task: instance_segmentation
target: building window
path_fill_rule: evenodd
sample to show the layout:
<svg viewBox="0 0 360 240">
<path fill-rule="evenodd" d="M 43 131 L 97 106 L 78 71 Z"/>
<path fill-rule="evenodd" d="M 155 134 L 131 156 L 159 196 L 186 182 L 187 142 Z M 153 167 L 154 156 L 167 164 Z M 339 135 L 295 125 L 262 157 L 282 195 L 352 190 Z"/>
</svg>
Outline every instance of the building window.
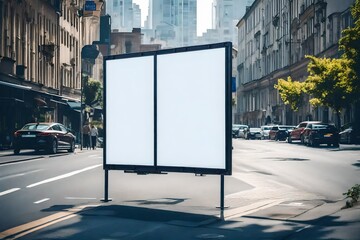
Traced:
<svg viewBox="0 0 360 240">
<path fill-rule="evenodd" d="M 125 53 L 131 53 L 132 44 L 131 41 L 126 41 L 125 44 Z"/>
</svg>

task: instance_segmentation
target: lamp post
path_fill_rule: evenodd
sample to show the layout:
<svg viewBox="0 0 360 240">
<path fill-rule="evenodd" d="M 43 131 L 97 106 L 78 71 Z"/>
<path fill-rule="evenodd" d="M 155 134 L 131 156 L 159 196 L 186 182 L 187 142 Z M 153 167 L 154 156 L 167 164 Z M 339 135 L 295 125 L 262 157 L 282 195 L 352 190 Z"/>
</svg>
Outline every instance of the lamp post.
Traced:
<svg viewBox="0 0 360 240">
<path fill-rule="evenodd" d="M 81 91 L 80 112 L 80 140 L 81 138 L 80 144 L 81 144 L 80 148 L 82 151 L 83 139 L 83 133 L 82 129 L 83 125 L 83 110 L 84 112 L 83 103 L 83 93 L 84 93 L 83 89 L 84 85 L 84 80 L 86 79 L 87 80 L 90 73 L 92 72 L 88 72 L 87 69 L 89 69 L 88 65 L 93 64 L 95 64 L 95 60 L 98 56 L 99 55 L 99 51 L 96 45 L 86 45 L 82 48 L 81 53 Z"/>
</svg>

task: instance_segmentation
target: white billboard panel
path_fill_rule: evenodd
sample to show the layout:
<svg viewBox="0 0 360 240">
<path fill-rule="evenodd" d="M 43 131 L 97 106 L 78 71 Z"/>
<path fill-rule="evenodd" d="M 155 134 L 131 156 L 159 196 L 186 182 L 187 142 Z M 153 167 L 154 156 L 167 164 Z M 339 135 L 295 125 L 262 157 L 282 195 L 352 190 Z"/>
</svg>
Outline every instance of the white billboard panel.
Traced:
<svg viewBox="0 0 360 240">
<path fill-rule="evenodd" d="M 152 52 L 128 54 L 105 57 L 104 65 L 105 73 L 104 87 L 105 91 L 104 98 L 104 127 L 105 131 L 104 168 L 108 170 L 116 169 L 144 173 L 175 172 L 187 172 L 209 174 L 231 174 L 231 83 L 231 68 L 232 44 L 228 42 L 198 46 L 161 50 Z"/>
<path fill-rule="evenodd" d="M 154 56 L 143 56 L 141 57 L 113 59 L 105 61 L 106 74 L 105 95 L 106 93 L 105 104 L 106 115 L 105 122 L 106 139 L 105 140 L 106 145 L 105 150 L 105 164 L 126 165 L 137 165 L 154 166 Z"/>
<path fill-rule="evenodd" d="M 157 56 L 157 166 L 204 168 L 226 169 L 225 163 L 226 153 L 225 149 L 226 139 L 226 133 L 225 124 L 226 118 L 225 97 L 226 89 L 225 78 L 226 74 L 225 61 L 225 48 L 217 48 L 198 51 L 193 51 L 160 55 Z"/>
</svg>

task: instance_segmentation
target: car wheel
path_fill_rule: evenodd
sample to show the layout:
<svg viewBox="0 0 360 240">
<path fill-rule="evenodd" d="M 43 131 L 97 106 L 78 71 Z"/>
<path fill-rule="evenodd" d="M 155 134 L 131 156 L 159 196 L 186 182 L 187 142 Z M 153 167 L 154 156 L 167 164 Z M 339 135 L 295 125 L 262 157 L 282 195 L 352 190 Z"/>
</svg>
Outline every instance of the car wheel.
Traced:
<svg viewBox="0 0 360 240">
<path fill-rule="evenodd" d="M 68 152 L 74 152 L 75 150 L 75 143 L 73 140 L 70 145 L 70 150 L 69 148 Z"/>
<path fill-rule="evenodd" d="M 339 143 L 334 143 L 333 146 L 338 148 L 339 147 Z"/>
<path fill-rule="evenodd" d="M 292 143 L 292 141 L 291 136 L 288 136 L 287 141 L 288 143 Z"/>
<path fill-rule="evenodd" d="M 14 154 L 16 154 L 16 155 L 20 153 L 20 149 L 16 149 L 18 148 L 14 149 Z"/>
<path fill-rule="evenodd" d="M 57 146 L 58 148 L 56 140 L 53 140 L 50 146 L 49 151 L 52 155 L 53 154 L 57 153 Z"/>
</svg>

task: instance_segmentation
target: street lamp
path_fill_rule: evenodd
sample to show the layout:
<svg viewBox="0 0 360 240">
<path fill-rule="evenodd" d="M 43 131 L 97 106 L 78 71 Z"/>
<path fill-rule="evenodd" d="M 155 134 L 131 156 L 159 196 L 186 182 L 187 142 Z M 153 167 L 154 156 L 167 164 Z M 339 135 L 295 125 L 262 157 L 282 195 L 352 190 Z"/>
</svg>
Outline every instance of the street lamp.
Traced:
<svg viewBox="0 0 360 240">
<path fill-rule="evenodd" d="M 87 70 L 89 64 L 94 64 L 95 60 L 98 56 L 99 55 L 99 51 L 96 45 L 86 45 L 82 48 L 81 53 L 81 87 L 80 85 L 81 91 L 80 112 L 80 148 L 82 151 L 83 139 L 83 133 L 82 129 L 83 125 L 83 89 L 84 85 L 83 81 L 88 79 L 89 73 Z"/>
</svg>

